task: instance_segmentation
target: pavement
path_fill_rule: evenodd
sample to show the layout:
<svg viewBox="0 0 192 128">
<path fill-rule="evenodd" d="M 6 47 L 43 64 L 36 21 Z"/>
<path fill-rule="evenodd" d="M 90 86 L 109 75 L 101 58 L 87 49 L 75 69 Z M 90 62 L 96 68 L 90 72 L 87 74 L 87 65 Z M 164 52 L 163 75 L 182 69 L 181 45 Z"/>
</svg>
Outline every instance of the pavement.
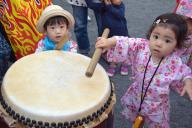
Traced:
<svg viewBox="0 0 192 128">
<path fill-rule="evenodd" d="M 163 13 L 170 12 L 174 9 L 175 5 L 175 1 L 173 0 L 125 0 L 123 1 L 126 7 L 126 17 L 128 24 L 128 30 L 131 37 L 145 37 L 146 32 L 147 32 L 149 27 L 154 19 L 155 18 L 159 15 Z M 190 101 L 189 100 L 187 96 L 183 97 L 181 97 L 176 93 L 172 91 L 171 90 L 170 99 L 171 103 L 170 124 L 171 128 L 192 128 L 192 102 Z M 115 93 L 117 97 L 117 102 L 114 108 L 114 116 L 115 114 L 114 123 L 115 128 L 131 128 L 131 124 L 121 115 L 122 107 L 120 103 L 120 99 L 127 89 L 131 81 L 129 79 L 131 73 L 127 76 L 121 76 L 118 72 L 111 80 L 115 85 Z M 97 37 L 97 28 L 94 16 L 92 10 L 89 10 L 89 15 L 91 18 L 91 20 L 88 25 L 88 29 L 89 37 L 91 45 L 91 53 L 93 53 L 95 49 L 94 50 L 95 41 Z M 71 7 L 66 1 L 67 0 L 53 0 L 53 3 L 61 6 L 65 9 L 71 12 L 72 12 L 72 8 Z M 103 60 L 100 60 L 100 64 L 106 69 L 107 65 Z M 75 37 L 73 31 L 72 29 L 72 31 L 72 37 L 75 41 Z"/>
</svg>

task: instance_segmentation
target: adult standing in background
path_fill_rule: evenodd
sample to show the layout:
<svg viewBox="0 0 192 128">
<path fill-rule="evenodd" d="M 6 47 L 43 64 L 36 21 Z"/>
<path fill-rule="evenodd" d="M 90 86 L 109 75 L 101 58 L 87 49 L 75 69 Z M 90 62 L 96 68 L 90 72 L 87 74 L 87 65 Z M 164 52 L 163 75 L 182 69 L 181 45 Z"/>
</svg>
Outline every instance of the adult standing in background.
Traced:
<svg viewBox="0 0 192 128">
<path fill-rule="evenodd" d="M 75 18 L 75 23 L 74 30 L 78 45 L 79 49 L 79 51 L 78 52 L 84 55 L 88 56 L 90 51 L 90 44 L 87 31 L 88 19 L 87 20 L 88 14 L 88 10 L 87 5 L 85 1 L 86 0 L 67 0 L 68 3 L 72 5 L 74 20 Z M 95 11 L 94 12 L 97 24 L 98 30 L 98 34 L 101 35 L 101 15 Z"/>
</svg>

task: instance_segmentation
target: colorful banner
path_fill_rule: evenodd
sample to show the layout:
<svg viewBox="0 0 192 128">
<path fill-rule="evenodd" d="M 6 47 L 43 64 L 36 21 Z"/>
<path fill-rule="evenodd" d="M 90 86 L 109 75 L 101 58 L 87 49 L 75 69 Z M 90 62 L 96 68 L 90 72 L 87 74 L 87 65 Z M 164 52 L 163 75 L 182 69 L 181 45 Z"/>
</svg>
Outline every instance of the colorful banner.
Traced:
<svg viewBox="0 0 192 128">
<path fill-rule="evenodd" d="M 18 59 L 24 56 L 29 54 L 34 53 L 36 46 L 37 42 L 41 39 L 43 35 L 38 32 L 35 27 L 38 19 L 42 13 L 43 9 L 51 3 L 51 0 L 0 0 L 0 20 L 2 23 L 4 27 L 12 47 L 16 57 Z"/>
</svg>

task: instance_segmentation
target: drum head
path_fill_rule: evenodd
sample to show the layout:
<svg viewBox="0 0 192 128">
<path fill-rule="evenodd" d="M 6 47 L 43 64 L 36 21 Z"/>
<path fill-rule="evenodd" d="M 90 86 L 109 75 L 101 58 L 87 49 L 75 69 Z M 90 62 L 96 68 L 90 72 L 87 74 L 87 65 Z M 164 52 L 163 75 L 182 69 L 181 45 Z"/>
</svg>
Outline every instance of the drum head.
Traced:
<svg viewBox="0 0 192 128">
<path fill-rule="evenodd" d="M 55 51 L 47 51 L 43 52 L 29 55 L 22 58 L 17 61 L 10 67 L 5 76 L 3 82 L 1 90 L 5 108 L 10 108 L 11 112 L 16 119 L 21 120 L 21 117 L 24 117 L 24 120 L 28 119 L 29 121 L 44 122 L 48 123 L 71 122 L 84 118 L 91 116 L 105 105 L 110 97 L 111 92 L 111 88 L 109 79 L 103 67 L 99 64 L 97 64 L 95 71 L 92 77 L 86 77 L 85 73 L 91 59 L 79 54 L 67 52 Z"/>
</svg>

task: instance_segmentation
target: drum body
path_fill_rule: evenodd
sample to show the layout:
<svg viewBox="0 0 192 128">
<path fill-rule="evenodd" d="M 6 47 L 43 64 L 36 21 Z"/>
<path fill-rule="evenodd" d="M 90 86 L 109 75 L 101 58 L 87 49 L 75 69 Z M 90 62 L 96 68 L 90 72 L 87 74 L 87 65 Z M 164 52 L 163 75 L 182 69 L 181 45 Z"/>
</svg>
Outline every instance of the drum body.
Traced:
<svg viewBox="0 0 192 128">
<path fill-rule="evenodd" d="M 110 128 L 109 125 L 112 125 L 113 115 L 112 110 L 115 103 L 115 97 L 114 90 L 105 71 L 102 66 L 98 64 L 92 77 L 90 78 L 85 76 L 85 73 L 91 59 L 80 54 L 58 51 L 47 51 L 42 53 L 28 55 L 15 62 L 9 69 L 5 75 L 1 89 L 2 96 L 1 101 L 2 106 L 4 109 L 13 119 L 26 126 L 33 127 L 53 127 L 58 128 L 62 127 L 67 128 L 79 127 L 102 128 Z"/>
<path fill-rule="evenodd" d="M 1 117 L 0 120 L 0 126 L 3 128 L 9 128 L 9 127 L 4 121 Z"/>
</svg>

